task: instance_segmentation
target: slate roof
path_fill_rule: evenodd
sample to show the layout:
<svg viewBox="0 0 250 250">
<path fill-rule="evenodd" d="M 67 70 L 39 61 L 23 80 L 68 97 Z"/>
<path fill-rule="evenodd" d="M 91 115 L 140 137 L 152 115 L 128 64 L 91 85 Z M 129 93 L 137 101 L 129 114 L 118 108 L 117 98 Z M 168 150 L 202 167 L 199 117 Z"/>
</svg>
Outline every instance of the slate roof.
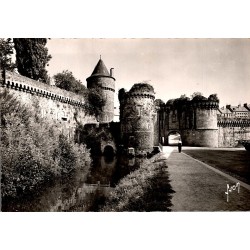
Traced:
<svg viewBox="0 0 250 250">
<path fill-rule="evenodd" d="M 247 112 L 248 110 L 243 106 L 239 106 L 241 105 L 237 106 L 231 106 L 231 109 L 235 112 Z"/>
<path fill-rule="evenodd" d="M 232 112 L 230 110 L 223 106 L 223 107 L 219 109 L 220 112 L 224 114 L 232 114 Z"/>
<path fill-rule="evenodd" d="M 91 77 L 94 76 L 110 76 L 109 72 L 106 67 L 103 61 L 101 60 L 103 59 L 100 59 L 94 69 L 91 75 Z"/>
</svg>

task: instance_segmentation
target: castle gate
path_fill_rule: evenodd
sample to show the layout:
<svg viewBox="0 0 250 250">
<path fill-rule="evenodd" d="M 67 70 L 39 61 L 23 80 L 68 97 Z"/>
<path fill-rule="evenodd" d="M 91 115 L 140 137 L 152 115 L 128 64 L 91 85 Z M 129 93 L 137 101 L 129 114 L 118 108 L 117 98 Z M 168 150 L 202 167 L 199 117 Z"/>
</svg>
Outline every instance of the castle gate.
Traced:
<svg viewBox="0 0 250 250">
<path fill-rule="evenodd" d="M 166 140 L 165 143 L 166 144 L 170 146 L 175 145 L 177 145 L 179 140 L 181 139 L 181 133 L 177 130 L 172 130 L 174 131 L 170 131 L 165 139 Z"/>
</svg>

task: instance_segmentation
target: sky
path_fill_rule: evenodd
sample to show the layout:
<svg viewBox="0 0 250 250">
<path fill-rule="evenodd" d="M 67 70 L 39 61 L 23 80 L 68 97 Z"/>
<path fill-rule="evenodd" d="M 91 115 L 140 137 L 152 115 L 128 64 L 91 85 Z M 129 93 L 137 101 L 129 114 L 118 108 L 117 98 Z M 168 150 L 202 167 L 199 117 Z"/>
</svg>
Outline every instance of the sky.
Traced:
<svg viewBox="0 0 250 250">
<path fill-rule="evenodd" d="M 48 71 L 51 76 L 64 70 L 68 70 L 72 71 L 75 77 L 81 80 L 86 86 L 86 78 L 90 76 L 101 55 L 103 61 L 108 69 L 113 67 L 116 80 L 116 95 L 120 88 L 130 89 L 134 83 L 146 81 L 153 86 L 157 97 L 165 102 L 173 98 L 177 98 L 184 93 L 187 97 L 196 92 L 200 92 L 207 97 L 211 94 L 216 93 L 220 100 L 220 107 L 228 104 L 237 105 L 239 104 L 250 103 L 250 39 L 154 39 L 156 38 L 142 39 L 71 39 L 66 39 L 52 39 L 48 40 L 47 46 L 52 57 L 49 63 Z"/>
</svg>

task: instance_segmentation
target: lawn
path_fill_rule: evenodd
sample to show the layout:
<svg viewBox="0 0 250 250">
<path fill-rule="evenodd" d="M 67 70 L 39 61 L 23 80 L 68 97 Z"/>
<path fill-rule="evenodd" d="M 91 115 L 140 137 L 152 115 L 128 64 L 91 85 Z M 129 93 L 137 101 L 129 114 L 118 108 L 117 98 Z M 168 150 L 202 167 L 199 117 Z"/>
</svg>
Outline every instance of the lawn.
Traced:
<svg viewBox="0 0 250 250">
<path fill-rule="evenodd" d="M 250 184 L 250 152 L 245 150 L 219 149 L 205 149 L 201 148 L 199 149 L 195 149 L 190 148 L 182 151 L 194 158 L 199 160 L 232 176 L 246 183 Z"/>
</svg>

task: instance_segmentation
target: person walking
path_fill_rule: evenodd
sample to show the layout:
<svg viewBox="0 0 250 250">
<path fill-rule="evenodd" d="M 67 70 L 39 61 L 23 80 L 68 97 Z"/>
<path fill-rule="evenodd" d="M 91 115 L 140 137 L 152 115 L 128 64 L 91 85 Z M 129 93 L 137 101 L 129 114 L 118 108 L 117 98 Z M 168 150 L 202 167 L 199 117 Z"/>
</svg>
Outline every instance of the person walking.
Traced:
<svg viewBox="0 0 250 250">
<path fill-rule="evenodd" d="M 178 144 L 178 148 L 179 154 L 181 152 L 182 148 L 182 142 L 180 138 Z"/>
</svg>

